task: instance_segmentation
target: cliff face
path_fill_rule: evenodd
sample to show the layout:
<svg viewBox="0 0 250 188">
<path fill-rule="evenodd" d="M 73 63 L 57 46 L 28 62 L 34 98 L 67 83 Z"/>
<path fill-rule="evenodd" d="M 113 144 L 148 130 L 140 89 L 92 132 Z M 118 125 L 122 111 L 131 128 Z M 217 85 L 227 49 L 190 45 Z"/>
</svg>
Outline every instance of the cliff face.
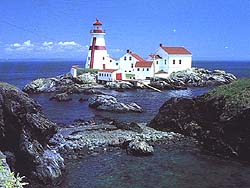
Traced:
<svg viewBox="0 0 250 188">
<path fill-rule="evenodd" d="M 10 161 L 12 170 L 15 170 L 31 178 L 40 180 L 44 183 L 56 183 L 60 178 L 62 174 L 61 170 L 64 168 L 63 160 L 59 154 L 47 148 L 47 143 L 50 137 L 52 137 L 56 131 L 55 124 L 46 118 L 41 111 L 40 105 L 38 104 L 26 94 L 15 87 L 8 84 L 0 82 L 0 151 L 12 153 L 12 161 Z"/>
<path fill-rule="evenodd" d="M 177 98 L 173 98 L 166 102 L 159 110 L 159 112 L 153 120 L 148 125 L 158 130 L 177 132 L 189 136 L 195 137 L 205 149 L 219 154 L 237 157 L 240 159 L 250 161 L 250 104 L 250 80 L 241 80 L 231 84 L 219 87 L 209 93 L 203 95 L 192 99 Z"/>
</svg>

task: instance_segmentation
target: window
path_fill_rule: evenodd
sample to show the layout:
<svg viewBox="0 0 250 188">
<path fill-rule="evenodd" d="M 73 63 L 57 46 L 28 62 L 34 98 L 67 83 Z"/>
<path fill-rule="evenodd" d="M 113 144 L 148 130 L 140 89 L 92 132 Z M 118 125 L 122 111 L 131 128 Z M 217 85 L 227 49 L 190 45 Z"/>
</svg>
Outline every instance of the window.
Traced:
<svg viewBox="0 0 250 188">
<path fill-rule="evenodd" d="M 102 75 L 103 77 L 103 72 Z"/>
<path fill-rule="evenodd" d="M 127 57 L 125 55 L 124 60 L 125 62 L 127 58 Z"/>
<path fill-rule="evenodd" d="M 125 72 L 127 72 L 126 69 Z"/>
<path fill-rule="evenodd" d="M 144 71 L 144 68 L 141 70 Z"/>
<path fill-rule="evenodd" d="M 149 68 L 147 68 L 147 71 L 149 71 Z"/>
<path fill-rule="evenodd" d="M 173 60 L 173 64 L 175 64 L 175 60 Z"/>
<path fill-rule="evenodd" d="M 140 71 L 140 68 L 137 68 L 137 71 Z"/>
<path fill-rule="evenodd" d="M 133 68 L 133 62 L 131 65 L 131 68 Z"/>
<path fill-rule="evenodd" d="M 167 64 L 167 60 L 165 60 L 165 66 Z"/>
<path fill-rule="evenodd" d="M 158 61 L 156 61 L 156 64 L 158 64 Z"/>
<path fill-rule="evenodd" d="M 112 60 L 109 61 L 112 62 Z"/>
<path fill-rule="evenodd" d="M 131 70 L 128 71 L 131 72 Z"/>
<path fill-rule="evenodd" d="M 90 60 L 90 57 L 88 57 L 88 60 Z"/>
<path fill-rule="evenodd" d="M 130 62 L 132 59 L 131 55 L 129 58 Z"/>
<path fill-rule="evenodd" d="M 101 73 L 99 73 L 99 76 L 101 76 Z"/>
<path fill-rule="evenodd" d="M 181 60 L 179 60 L 179 64 L 181 64 Z"/>
<path fill-rule="evenodd" d="M 105 60 L 105 57 L 103 57 L 103 60 Z"/>
<path fill-rule="evenodd" d="M 118 66 L 118 63 L 115 64 Z"/>
</svg>

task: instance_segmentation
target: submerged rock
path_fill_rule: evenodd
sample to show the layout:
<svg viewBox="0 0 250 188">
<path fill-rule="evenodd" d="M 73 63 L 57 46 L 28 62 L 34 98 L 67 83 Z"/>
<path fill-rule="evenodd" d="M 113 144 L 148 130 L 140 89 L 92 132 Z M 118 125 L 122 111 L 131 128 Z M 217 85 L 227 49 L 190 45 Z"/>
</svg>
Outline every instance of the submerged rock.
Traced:
<svg viewBox="0 0 250 188">
<path fill-rule="evenodd" d="M 201 96 L 192 99 L 178 98 L 173 98 L 169 100 L 160 108 L 158 113 L 155 117 L 149 124 L 149 126 L 161 131 L 172 131 L 196 138 L 205 149 L 222 155 L 235 157 L 243 160 L 250 161 L 250 131 L 249 127 L 250 117 L 250 80 L 240 80 L 229 85 L 221 86 L 210 92 Z"/>
<path fill-rule="evenodd" d="M 143 141 L 133 140 L 135 141 L 131 141 L 128 146 L 127 149 L 128 154 L 130 154 L 138 156 L 143 156 L 152 155 L 154 151 L 153 147 L 149 145 L 144 141 Z"/>
<path fill-rule="evenodd" d="M 61 176 L 55 176 L 49 173 L 62 172 L 64 168 L 63 161 L 48 157 L 46 153 L 51 151 L 46 147 L 49 140 L 56 132 L 56 124 L 46 118 L 41 111 L 41 106 L 32 99 L 25 93 L 24 93 L 15 87 L 8 84 L 0 82 L 0 150 L 5 151 L 11 151 L 14 155 L 16 160 L 14 169 L 24 175 L 33 179 L 39 180 L 44 183 L 54 183 L 60 181 Z M 47 169 L 47 173 L 43 172 Z M 44 163 L 46 160 L 46 166 Z"/>
<path fill-rule="evenodd" d="M 98 110 L 112 111 L 115 112 L 143 112 L 143 110 L 140 106 L 135 103 L 123 104 L 125 103 L 118 102 L 116 98 L 112 96 L 106 95 L 95 95 L 91 97 L 90 97 L 88 101 L 89 101 L 89 107 L 94 108 Z"/>
<path fill-rule="evenodd" d="M 59 102 L 64 102 L 72 100 L 72 98 L 66 93 L 59 93 L 61 94 L 57 94 L 51 97 L 50 100 L 55 100 Z"/>
</svg>

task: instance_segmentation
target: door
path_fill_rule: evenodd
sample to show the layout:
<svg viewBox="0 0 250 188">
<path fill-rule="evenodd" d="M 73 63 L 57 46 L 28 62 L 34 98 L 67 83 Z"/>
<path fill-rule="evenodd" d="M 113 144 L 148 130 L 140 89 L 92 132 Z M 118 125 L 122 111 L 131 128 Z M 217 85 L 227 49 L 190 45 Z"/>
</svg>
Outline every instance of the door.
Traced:
<svg viewBox="0 0 250 188">
<path fill-rule="evenodd" d="M 122 73 L 116 73 L 116 80 L 122 80 Z"/>
</svg>

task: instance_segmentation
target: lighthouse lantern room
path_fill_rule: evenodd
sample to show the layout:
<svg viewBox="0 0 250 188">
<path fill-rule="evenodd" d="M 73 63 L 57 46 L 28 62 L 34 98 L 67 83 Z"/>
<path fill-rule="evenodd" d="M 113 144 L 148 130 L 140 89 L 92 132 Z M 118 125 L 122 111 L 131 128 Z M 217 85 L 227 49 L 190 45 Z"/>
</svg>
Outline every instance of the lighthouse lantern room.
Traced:
<svg viewBox="0 0 250 188">
<path fill-rule="evenodd" d="M 106 69 L 111 66 L 110 65 L 108 65 L 112 63 L 112 59 L 109 56 L 106 48 L 104 36 L 105 36 L 105 32 L 102 27 L 102 23 L 97 19 L 96 20 L 93 24 L 93 30 L 90 31 L 91 37 L 91 43 L 89 49 L 87 58 L 85 66 L 85 68 L 94 69 Z"/>
</svg>

